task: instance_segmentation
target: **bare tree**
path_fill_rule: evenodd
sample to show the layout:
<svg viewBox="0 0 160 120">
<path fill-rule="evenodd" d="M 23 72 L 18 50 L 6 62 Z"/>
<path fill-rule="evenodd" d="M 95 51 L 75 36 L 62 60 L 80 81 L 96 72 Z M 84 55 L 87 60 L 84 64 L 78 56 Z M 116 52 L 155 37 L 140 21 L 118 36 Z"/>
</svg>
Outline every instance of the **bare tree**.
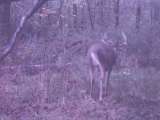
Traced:
<svg viewBox="0 0 160 120">
<path fill-rule="evenodd" d="M 94 29 L 94 22 L 92 17 L 92 13 L 91 9 L 90 2 L 89 0 L 86 0 L 88 12 L 89 14 L 90 24 L 92 29 Z"/>
<path fill-rule="evenodd" d="M 7 47 L 2 54 L 0 58 L 0 62 L 1 61 L 10 53 L 14 46 L 16 42 L 16 38 L 17 36 L 21 31 L 23 27 L 25 22 L 31 17 L 32 17 L 35 12 L 45 3 L 49 0 L 38 0 L 37 2 L 31 11 L 29 11 L 27 15 L 23 16 L 19 25 L 16 30 L 12 36 L 10 40 L 10 42 Z"/>
<path fill-rule="evenodd" d="M 78 11 L 77 4 L 74 3 L 73 6 L 73 23 L 74 29 L 78 30 L 77 29 L 77 16 L 78 12 L 77 14 Z"/>
<path fill-rule="evenodd" d="M 115 19 L 115 27 L 118 27 L 119 25 L 119 9 L 120 5 L 119 7 L 120 3 L 120 0 L 116 0 L 114 1 L 114 5 Z"/>
<path fill-rule="evenodd" d="M 101 10 L 100 15 L 100 19 L 102 27 L 105 26 L 104 17 L 105 13 L 104 15 L 104 10 L 105 0 L 101 0 L 100 2 Z"/>
<path fill-rule="evenodd" d="M 63 3 L 64 5 L 64 0 L 60 0 L 60 1 L 59 14 L 58 12 L 59 16 L 59 25 L 62 32 L 63 27 L 62 29 L 63 25 L 62 13 Z"/>
<path fill-rule="evenodd" d="M 155 22 L 159 22 L 160 12 L 159 13 L 160 8 L 159 1 L 153 0 L 151 1 L 150 2 L 150 9 L 151 7 L 150 12 L 151 24 Z"/>
<path fill-rule="evenodd" d="M 16 1 L 14 2 L 19 1 L 21 0 L 0 0 L 0 4 L 5 4 L 11 2 L 13 2 Z"/>
<path fill-rule="evenodd" d="M 136 15 L 136 29 L 139 30 L 140 28 L 141 14 L 141 4 L 139 0 L 137 2 Z"/>
<path fill-rule="evenodd" d="M 12 0 L 1 0 L 0 3 L 0 29 L 1 43 L 7 42 L 5 41 L 8 40 L 10 35 L 10 31 L 11 33 L 10 28 L 10 13 L 11 3 L 14 1 Z"/>
</svg>

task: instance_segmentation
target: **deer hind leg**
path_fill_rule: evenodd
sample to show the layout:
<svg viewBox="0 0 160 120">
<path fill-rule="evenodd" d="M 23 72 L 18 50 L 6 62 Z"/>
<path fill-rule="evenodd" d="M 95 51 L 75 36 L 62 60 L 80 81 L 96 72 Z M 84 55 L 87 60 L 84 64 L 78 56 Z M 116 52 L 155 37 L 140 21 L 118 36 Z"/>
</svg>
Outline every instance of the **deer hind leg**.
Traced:
<svg viewBox="0 0 160 120">
<path fill-rule="evenodd" d="M 94 75 L 93 77 L 94 73 L 94 69 L 93 65 L 90 65 L 89 73 L 90 79 L 90 86 L 89 91 L 90 97 L 92 97 L 93 85 L 94 79 Z"/>
<path fill-rule="evenodd" d="M 109 93 L 109 84 L 111 72 L 111 70 L 108 70 L 107 80 L 106 78 L 105 83 L 105 95 L 107 96 Z"/>
<path fill-rule="evenodd" d="M 103 91 L 103 82 L 105 79 L 105 71 L 101 65 L 100 70 L 100 75 L 101 73 L 100 78 L 100 90 L 99 97 L 99 101 L 102 101 Z"/>
</svg>

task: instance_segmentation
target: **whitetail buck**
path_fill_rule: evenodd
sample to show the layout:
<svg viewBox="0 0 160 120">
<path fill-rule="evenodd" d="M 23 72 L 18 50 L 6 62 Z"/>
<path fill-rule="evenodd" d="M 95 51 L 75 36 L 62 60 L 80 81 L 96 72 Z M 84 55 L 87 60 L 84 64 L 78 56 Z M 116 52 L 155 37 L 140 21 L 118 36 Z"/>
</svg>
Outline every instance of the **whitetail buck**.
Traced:
<svg viewBox="0 0 160 120">
<path fill-rule="evenodd" d="M 90 46 L 90 48 L 88 50 L 87 57 L 89 61 L 90 67 L 89 71 L 90 77 L 90 95 L 92 95 L 93 84 L 94 78 L 94 71 L 97 66 L 100 72 L 100 89 L 99 98 L 100 102 L 102 100 L 103 92 L 103 81 L 104 83 L 105 91 L 105 95 L 108 91 L 109 83 L 109 81 L 112 69 L 116 62 L 117 56 L 117 54 L 113 46 L 112 47 L 106 44 L 107 43 L 103 40 L 100 41 Z M 127 45 L 127 38 L 124 32 L 121 32 L 121 34 L 124 40 L 123 45 Z M 107 80 L 105 80 L 106 74 L 108 72 Z"/>
<path fill-rule="evenodd" d="M 107 92 L 107 89 L 109 85 L 109 80 L 112 69 L 116 61 L 116 55 L 115 51 L 112 47 L 108 46 L 102 41 L 98 42 L 100 43 L 96 43 L 94 44 L 89 48 L 87 56 L 88 56 L 90 67 L 89 71 L 90 77 L 90 95 L 92 94 L 93 84 L 94 79 L 94 75 L 95 67 L 99 67 L 98 68 L 100 72 L 100 89 L 99 98 L 100 102 L 102 100 L 103 90 L 103 83 L 104 81 L 105 88 L 105 92 Z M 106 73 L 108 70 L 108 76 L 106 81 L 105 79 Z"/>
</svg>

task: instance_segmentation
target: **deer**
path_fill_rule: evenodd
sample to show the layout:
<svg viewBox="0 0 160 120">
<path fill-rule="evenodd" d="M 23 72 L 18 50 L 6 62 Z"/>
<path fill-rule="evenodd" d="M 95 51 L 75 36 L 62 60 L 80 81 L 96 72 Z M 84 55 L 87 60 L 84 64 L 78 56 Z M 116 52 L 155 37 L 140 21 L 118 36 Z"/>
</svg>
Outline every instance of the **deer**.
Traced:
<svg viewBox="0 0 160 120">
<path fill-rule="evenodd" d="M 98 68 L 100 73 L 99 82 L 100 82 L 99 87 L 100 88 L 99 93 L 99 101 L 102 101 L 103 91 L 103 81 L 104 83 L 105 91 L 106 95 L 108 94 L 108 90 L 109 86 L 110 77 L 113 67 L 116 63 L 117 55 L 116 48 L 112 46 L 107 45 L 107 44 L 104 40 L 100 40 L 100 41 L 95 43 L 90 46 L 88 50 L 87 55 L 89 66 L 90 85 L 90 96 L 92 97 L 93 84 L 94 80 L 94 74 L 96 66 Z M 125 41 L 126 43 L 127 39 L 126 36 L 124 32 L 121 32 L 121 34 Z M 106 74 L 108 71 L 108 75 L 106 80 L 105 77 L 106 79 Z"/>
</svg>

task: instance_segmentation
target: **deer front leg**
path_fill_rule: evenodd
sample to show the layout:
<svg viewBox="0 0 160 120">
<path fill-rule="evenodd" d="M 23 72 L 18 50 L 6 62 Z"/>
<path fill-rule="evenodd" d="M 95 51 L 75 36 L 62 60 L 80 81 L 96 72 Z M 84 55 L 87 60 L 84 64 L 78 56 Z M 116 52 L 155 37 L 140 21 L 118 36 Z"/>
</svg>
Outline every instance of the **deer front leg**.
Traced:
<svg viewBox="0 0 160 120">
<path fill-rule="evenodd" d="M 100 81 L 100 88 L 99 101 L 102 101 L 103 91 L 103 82 L 105 78 L 105 72 L 103 68 L 101 66 L 100 69 L 100 74 L 101 72 Z"/>
<path fill-rule="evenodd" d="M 100 79 L 100 92 L 99 97 L 99 101 L 102 101 L 103 89 L 103 85 L 102 87 L 103 83 L 102 85 L 102 79 Z"/>
<path fill-rule="evenodd" d="M 92 97 L 93 85 L 94 77 L 93 79 L 94 75 L 93 77 L 94 71 L 94 69 L 92 65 L 89 70 L 90 82 L 90 86 L 89 90 L 90 88 L 89 92 L 90 90 L 89 94 L 90 92 L 90 97 Z"/>
</svg>

